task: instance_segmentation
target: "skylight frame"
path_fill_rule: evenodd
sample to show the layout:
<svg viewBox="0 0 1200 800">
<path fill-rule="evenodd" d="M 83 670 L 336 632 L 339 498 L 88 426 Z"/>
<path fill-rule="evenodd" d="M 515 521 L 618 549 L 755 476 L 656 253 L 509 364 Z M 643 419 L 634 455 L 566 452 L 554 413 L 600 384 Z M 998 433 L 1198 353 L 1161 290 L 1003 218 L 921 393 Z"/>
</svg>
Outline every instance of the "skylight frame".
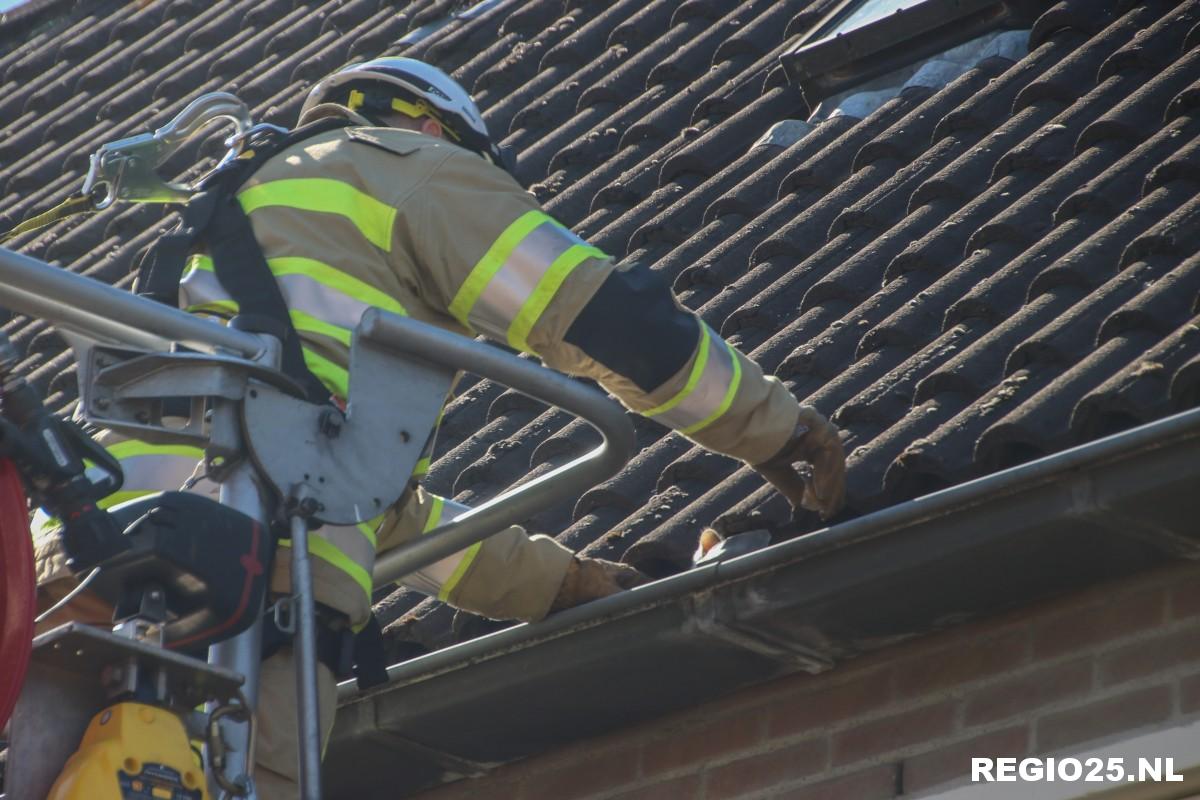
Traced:
<svg viewBox="0 0 1200 800">
<path fill-rule="evenodd" d="M 810 113 L 823 100 L 872 79 L 938 54 L 989 32 L 1009 28 L 1028 28 L 1045 7 L 1036 0 L 919 0 L 913 5 L 847 31 L 829 34 L 856 7 L 861 5 L 861 0 L 843 0 L 831 8 L 780 60 L 790 83 L 800 87 Z"/>
</svg>

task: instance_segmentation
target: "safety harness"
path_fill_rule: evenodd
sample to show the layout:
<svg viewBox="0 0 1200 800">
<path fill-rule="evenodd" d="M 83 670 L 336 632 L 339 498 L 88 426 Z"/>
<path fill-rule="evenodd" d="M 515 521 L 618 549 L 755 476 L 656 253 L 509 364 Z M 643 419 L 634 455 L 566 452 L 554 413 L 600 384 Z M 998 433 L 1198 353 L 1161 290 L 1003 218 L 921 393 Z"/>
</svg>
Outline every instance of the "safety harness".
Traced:
<svg viewBox="0 0 1200 800">
<path fill-rule="evenodd" d="M 268 160 L 286 148 L 317 135 L 353 124 L 347 119 L 327 118 L 289 132 L 270 128 L 254 130 L 243 149 L 243 157 L 230 160 L 201 179 L 198 192 L 189 199 L 178 225 L 154 244 L 140 263 L 134 292 L 178 308 L 180 285 L 189 256 L 200 246 L 207 250 L 220 283 L 236 304 L 239 312 L 231 323 L 242 330 L 271 334 L 281 342 L 281 370 L 301 386 L 308 401 L 319 404 L 332 402 L 330 391 L 305 365 L 300 336 L 292 322 L 286 302 L 235 193 Z M 335 613 L 319 614 L 318 656 L 340 679 L 354 674 L 363 689 L 386 681 L 386 661 L 378 623 L 373 616 L 366 627 L 355 635 L 343 624 L 334 623 Z M 274 615 L 267 613 L 264 623 L 264 657 L 268 657 L 292 638 L 275 624 Z"/>
<path fill-rule="evenodd" d="M 233 323 L 239 329 L 272 335 L 281 341 L 281 370 L 299 383 L 309 401 L 320 404 L 330 400 L 330 390 L 305 366 L 300 338 L 293 324 L 285 300 L 261 250 L 248 219 L 236 198 L 236 192 L 267 160 L 288 147 L 319 134 L 352 124 L 346 119 L 328 118 L 289 132 L 267 128 L 252 133 L 243 150 L 248 156 L 232 159 L 203 178 L 198 192 L 191 197 L 176 228 L 158 239 L 140 263 L 134 292 L 178 308 L 180 284 L 189 255 L 203 244 L 212 258 L 215 276 L 240 309 Z"/>
</svg>

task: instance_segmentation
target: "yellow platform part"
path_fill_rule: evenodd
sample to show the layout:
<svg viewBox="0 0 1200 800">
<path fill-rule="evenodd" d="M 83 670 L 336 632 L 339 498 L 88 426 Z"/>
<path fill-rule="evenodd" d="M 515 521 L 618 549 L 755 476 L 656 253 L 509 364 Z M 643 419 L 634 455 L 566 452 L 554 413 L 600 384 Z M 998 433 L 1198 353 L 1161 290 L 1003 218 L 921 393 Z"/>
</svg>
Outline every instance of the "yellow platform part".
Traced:
<svg viewBox="0 0 1200 800">
<path fill-rule="evenodd" d="M 180 719 L 168 710 L 155 706 L 131 702 L 123 702 L 105 709 L 92 719 L 76 752 L 68 761 L 63 772 L 53 786 L 46 800 L 210 800 L 203 774 Z"/>
</svg>

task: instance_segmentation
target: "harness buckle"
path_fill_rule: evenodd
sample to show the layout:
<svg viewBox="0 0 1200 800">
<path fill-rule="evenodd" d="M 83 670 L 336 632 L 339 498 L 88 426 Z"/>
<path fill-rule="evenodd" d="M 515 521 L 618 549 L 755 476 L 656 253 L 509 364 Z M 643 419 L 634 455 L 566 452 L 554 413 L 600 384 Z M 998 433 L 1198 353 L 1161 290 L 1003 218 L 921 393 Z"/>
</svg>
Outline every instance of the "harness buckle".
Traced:
<svg viewBox="0 0 1200 800">
<path fill-rule="evenodd" d="M 296 611 L 292 596 L 283 596 L 278 599 L 270 610 L 275 626 L 280 632 L 289 636 L 294 635 L 296 631 Z"/>
</svg>

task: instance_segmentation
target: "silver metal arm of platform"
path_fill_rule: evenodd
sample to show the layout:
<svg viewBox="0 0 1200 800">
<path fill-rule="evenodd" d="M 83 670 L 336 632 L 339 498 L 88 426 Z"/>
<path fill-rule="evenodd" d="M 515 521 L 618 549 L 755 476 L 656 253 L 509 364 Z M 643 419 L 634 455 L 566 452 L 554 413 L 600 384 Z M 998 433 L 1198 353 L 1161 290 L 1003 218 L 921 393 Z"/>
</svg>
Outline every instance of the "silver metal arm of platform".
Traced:
<svg viewBox="0 0 1200 800">
<path fill-rule="evenodd" d="M 634 452 L 634 431 L 623 409 L 594 389 L 494 347 L 378 309 L 367 310 L 353 334 L 350 356 L 350 401 L 346 414 L 304 401 L 276 366 L 277 349 L 264 337 L 217 324 L 0 247 L 0 306 L 48 321 L 84 340 L 85 348 L 74 347 L 89 363 L 81 368 L 81 396 L 109 414 L 88 417 L 137 437 L 205 443 L 209 474 L 222 483 L 222 498 L 264 521 L 274 516 L 264 495 L 261 503 L 234 501 L 235 490 L 251 489 L 250 478 L 274 490 L 273 500 L 291 499 L 302 484 L 315 522 L 342 524 L 368 521 L 402 497 L 426 435 L 432 427 L 454 370 L 461 369 L 486 377 L 579 416 L 601 431 L 601 446 L 550 473 L 502 495 L 378 559 L 374 573 L 375 585 L 383 585 L 438 561 L 582 491 L 617 472 Z M 244 672 L 252 707 L 257 686 L 257 634 L 254 629 L 212 648 L 212 661 Z M 304 798 L 319 798 L 316 713 L 310 669 L 299 695 L 306 744 Z M 212 406 L 183 429 L 166 426 L 137 406 L 183 393 Z M 302 643 L 312 650 L 312 613 Z M 233 771 L 249 772 L 249 752 Z M 178 344 L 199 352 L 172 354 Z M 299 602 L 312 603 L 311 593 L 300 592 Z M 294 554 L 306 561 L 304 547 Z M 294 576 L 303 578 L 305 562 Z"/>
<path fill-rule="evenodd" d="M 600 430 L 605 442 L 595 450 L 548 474 L 488 502 L 410 544 L 387 553 L 378 560 L 374 575 L 377 584 L 387 583 L 449 555 L 534 514 L 550 504 L 578 494 L 618 471 L 634 451 L 632 426 L 618 405 L 586 385 L 480 342 L 375 308 L 364 313 L 355 337 L 403 359 L 471 371 L 580 416 Z M 151 350 L 169 350 L 177 343 L 202 352 L 231 354 L 252 361 L 264 354 L 262 337 L 227 327 L 0 247 L 0 305 L 45 320 L 92 339 Z M 352 410 L 356 401 L 352 363 Z"/>
<path fill-rule="evenodd" d="M 493 347 L 374 308 L 361 319 L 357 335 L 414 359 L 448 364 L 491 379 L 581 417 L 598 429 L 605 441 L 596 449 L 549 473 L 489 501 L 425 535 L 379 556 L 373 574 L 375 586 L 385 585 L 463 549 L 535 514 L 555 503 L 575 496 L 620 470 L 632 454 L 635 442 L 632 426 L 624 412 L 616 403 L 584 384 Z"/>
<path fill-rule="evenodd" d="M 223 326 L 103 283 L 4 248 L 0 248 L 0 306 L 47 321 L 66 329 L 108 344 L 129 346 L 149 350 L 170 350 L 174 342 L 206 353 L 224 353 L 254 360 L 263 350 L 262 340 L 255 335 Z"/>
</svg>

